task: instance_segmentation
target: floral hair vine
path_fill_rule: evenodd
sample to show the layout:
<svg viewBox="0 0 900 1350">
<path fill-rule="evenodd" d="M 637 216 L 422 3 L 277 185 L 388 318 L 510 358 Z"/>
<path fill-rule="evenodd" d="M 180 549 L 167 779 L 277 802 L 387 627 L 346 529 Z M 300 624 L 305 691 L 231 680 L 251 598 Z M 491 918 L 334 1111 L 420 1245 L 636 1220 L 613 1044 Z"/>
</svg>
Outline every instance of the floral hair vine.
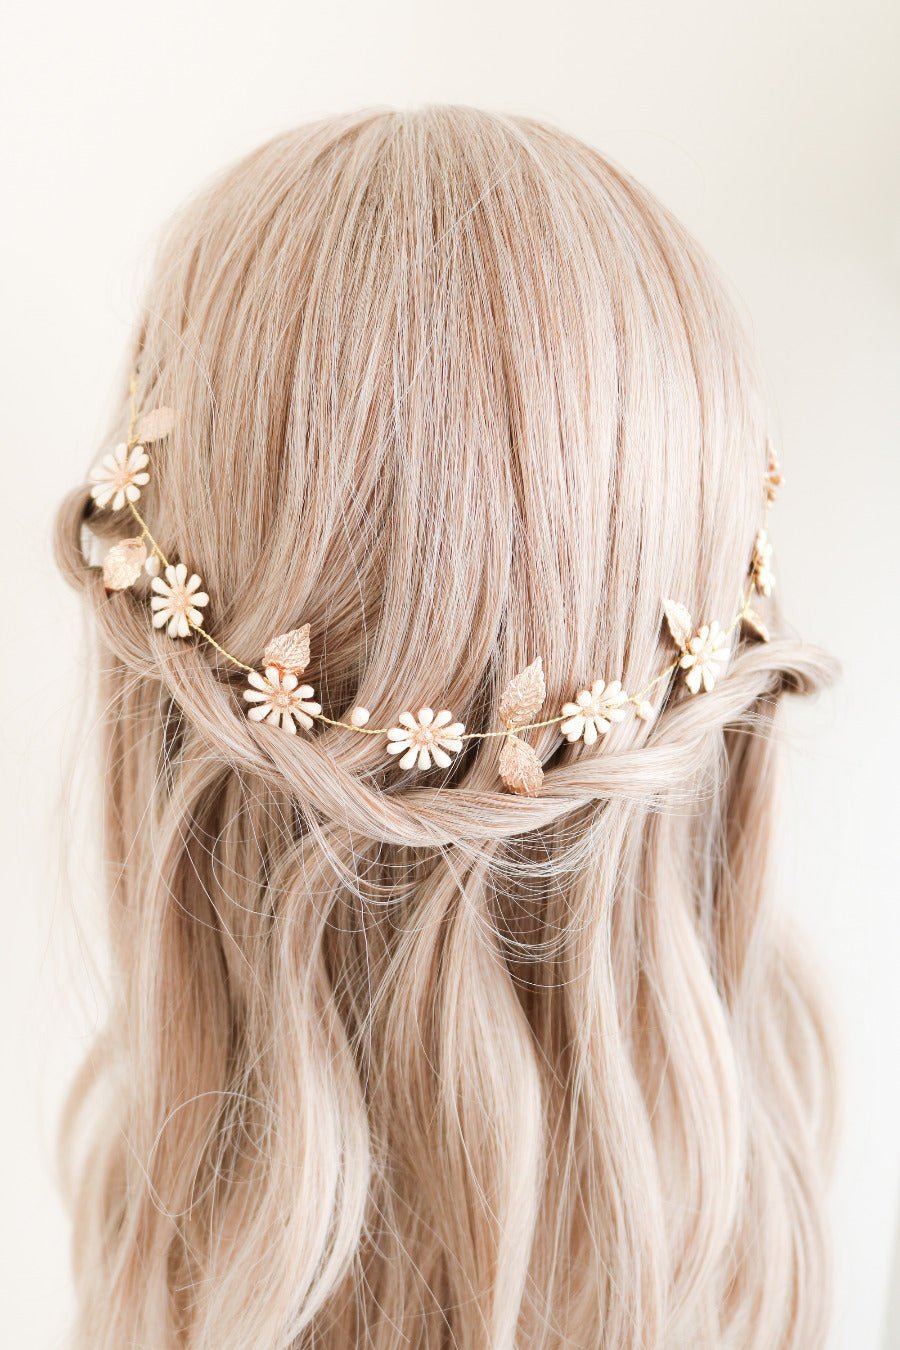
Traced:
<svg viewBox="0 0 900 1350">
<path fill-rule="evenodd" d="M 662 610 L 677 651 L 671 662 L 636 693 L 626 692 L 620 679 L 597 678 L 553 716 L 538 719 L 547 694 L 540 656 L 512 679 L 499 700 L 500 729 L 469 733 L 448 709 L 436 711 L 427 706 L 399 713 L 395 726 L 372 728 L 368 709 L 355 704 L 343 718 L 328 717 L 314 697 L 314 688 L 300 680 L 310 660 L 310 624 L 274 637 L 264 649 L 260 670 L 233 656 L 203 627 L 209 598 L 198 575 L 163 553 L 136 504 L 150 481 L 151 458 L 146 447 L 167 437 L 175 422 L 175 411 L 164 407 L 139 414 L 137 406 L 137 373 L 133 373 L 130 385 L 130 420 L 127 438 L 92 469 L 90 494 L 97 508 L 129 511 L 141 533 L 119 540 L 108 551 L 101 567 L 107 592 L 129 590 L 144 572 L 150 577 L 152 624 L 173 639 L 200 638 L 248 676 L 243 694 L 249 718 L 295 734 L 298 726 L 309 732 L 317 721 L 386 740 L 385 749 L 405 769 L 447 768 L 466 742 L 502 737 L 498 771 L 506 787 L 515 794 L 536 795 L 544 779 L 541 759 L 523 734 L 555 725 L 566 741 L 592 746 L 629 713 L 648 723 L 657 715 L 648 696 L 679 669 L 692 696 L 713 689 L 727 668 L 734 633 L 741 625 L 763 642 L 770 634 L 752 603 L 756 595 L 770 596 L 775 585 L 768 529 L 769 512 L 783 478 L 771 441 L 767 445 L 764 519 L 754 541 L 746 585 L 742 588 L 737 611 L 726 628 L 714 620 L 697 626 L 684 604 L 666 598 Z"/>
</svg>

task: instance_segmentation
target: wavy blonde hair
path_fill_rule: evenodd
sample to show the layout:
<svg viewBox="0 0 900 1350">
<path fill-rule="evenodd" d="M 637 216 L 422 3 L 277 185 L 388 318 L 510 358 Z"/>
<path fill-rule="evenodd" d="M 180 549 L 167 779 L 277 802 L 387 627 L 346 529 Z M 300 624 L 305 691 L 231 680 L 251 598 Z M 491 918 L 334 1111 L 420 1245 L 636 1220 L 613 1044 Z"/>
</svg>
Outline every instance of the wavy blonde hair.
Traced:
<svg viewBox="0 0 900 1350">
<path fill-rule="evenodd" d="M 107 1021 L 76 1085 L 66 1125 L 73 1153 L 79 1344 L 88 1347 L 534 1347 L 817 1346 L 827 1317 L 823 1182 L 831 1119 L 830 1067 L 818 1002 L 794 943 L 766 902 L 776 754 L 772 731 L 782 693 L 815 691 L 830 674 L 828 658 L 788 637 L 738 644 L 726 679 L 697 698 L 675 685 L 655 724 L 620 723 L 594 752 L 562 744 L 554 727 L 534 736 L 547 772 L 542 796 L 520 800 L 499 789 L 496 740 L 471 743 L 447 773 L 401 774 L 374 739 L 327 727 L 293 739 L 244 717 L 232 672 L 209 647 L 160 637 L 131 595 L 108 596 L 78 546 L 88 495 L 79 489 L 60 512 L 61 565 L 95 610 L 102 688 L 112 981 Z M 364 703 L 382 723 L 404 706 L 450 706 L 473 730 L 495 726 L 498 697 L 511 675 L 542 653 L 553 707 L 600 674 L 636 689 L 670 660 L 660 599 L 673 594 L 699 616 L 732 615 L 760 516 L 766 426 L 752 366 L 725 292 L 695 244 L 649 194 L 579 141 L 533 122 L 459 109 L 356 115 L 285 134 L 238 164 L 179 217 L 161 254 L 138 339 L 142 404 L 177 407 L 178 428 L 159 450 L 142 506 L 159 543 L 202 573 L 217 637 L 252 664 L 271 635 L 308 620 L 314 637 L 310 671 L 328 713 Z"/>
</svg>

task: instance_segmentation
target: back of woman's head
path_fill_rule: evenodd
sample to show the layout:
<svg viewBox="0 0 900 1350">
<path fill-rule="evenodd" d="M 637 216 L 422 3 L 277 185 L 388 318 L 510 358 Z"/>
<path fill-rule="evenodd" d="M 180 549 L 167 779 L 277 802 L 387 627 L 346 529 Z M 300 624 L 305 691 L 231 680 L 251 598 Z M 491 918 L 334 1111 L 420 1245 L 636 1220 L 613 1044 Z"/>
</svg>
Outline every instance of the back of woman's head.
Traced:
<svg viewBox="0 0 900 1350">
<path fill-rule="evenodd" d="M 450 768 L 421 773 L 387 762 L 380 739 L 325 724 L 293 738 L 240 712 L 239 683 L 211 645 L 160 636 L 133 594 L 108 595 L 78 548 L 89 497 L 80 490 L 60 513 L 60 557 L 95 609 L 101 655 L 113 979 L 107 1022 L 73 1096 L 80 1342 L 91 1347 L 457 1346 L 808 1346 L 820 1342 L 825 1309 L 820 1175 L 829 1121 L 828 1079 L 817 1011 L 796 954 L 764 900 L 773 788 L 772 722 L 782 693 L 815 689 L 829 671 L 823 658 L 783 636 L 774 610 L 770 643 L 736 638 L 727 676 L 695 698 L 675 675 L 652 690 L 656 720 L 624 719 L 594 748 L 561 742 L 557 724 L 530 733 L 546 774 L 539 796 L 506 793 L 497 774 L 501 739 L 468 740 Z M 752 368 L 723 290 L 693 242 L 645 191 L 577 141 L 529 121 L 443 109 L 344 118 L 282 136 L 241 163 L 181 215 L 164 247 L 136 341 L 140 402 L 178 409 L 140 508 L 157 541 L 201 573 L 216 641 L 252 665 L 272 635 L 309 621 L 316 696 L 335 719 L 356 702 L 387 726 L 403 707 L 451 707 L 473 732 L 497 726 L 498 700 L 510 678 L 541 654 L 551 709 L 600 676 L 637 690 L 671 661 L 661 599 L 675 595 L 697 616 L 731 618 L 760 519 L 767 430 Z"/>
</svg>

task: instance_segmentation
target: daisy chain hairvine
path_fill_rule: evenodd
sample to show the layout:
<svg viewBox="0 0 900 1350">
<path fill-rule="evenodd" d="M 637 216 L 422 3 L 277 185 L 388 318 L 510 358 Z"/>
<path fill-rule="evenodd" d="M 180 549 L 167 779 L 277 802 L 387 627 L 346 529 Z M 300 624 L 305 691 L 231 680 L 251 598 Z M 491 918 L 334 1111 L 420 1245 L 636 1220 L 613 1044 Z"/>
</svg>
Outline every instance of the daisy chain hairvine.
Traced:
<svg viewBox="0 0 900 1350">
<path fill-rule="evenodd" d="M 741 625 L 761 641 L 769 641 L 769 631 L 752 604 L 756 595 L 770 596 L 775 585 L 768 529 L 769 511 L 783 480 L 772 442 L 767 442 L 767 467 L 764 476 L 764 518 L 753 545 L 746 584 L 737 611 L 726 628 L 714 619 L 697 625 L 685 605 L 670 599 L 663 600 L 663 613 L 678 655 L 639 691 L 628 694 L 620 679 L 598 676 L 551 717 L 537 721 L 547 694 L 540 656 L 511 680 L 498 704 L 501 729 L 469 733 L 449 709 L 402 710 L 391 727 L 371 728 L 369 710 L 355 704 L 343 719 L 326 716 L 312 686 L 299 680 L 310 661 L 310 624 L 274 637 L 264 650 L 261 671 L 230 654 L 204 627 L 209 599 L 199 575 L 164 555 L 136 504 L 151 480 L 149 445 L 166 438 L 175 423 L 175 412 L 165 407 L 138 414 L 136 371 L 130 383 L 131 413 L 127 440 L 103 457 L 90 474 L 90 494 L 97 509 L 128 510 L 141 532 L 114 543 L 101 565 L 108 593 L 132 588 L 143 572 L 150 576 L 152 625 L 178 641 L 195 635 L 248 676 L 243 696 L 250 720 L 269 723 L 288 733 L 311 730 L 316 721 L 385 740 L 385 751 L 403 770 L 447 769 L 466 741 L 502 738 L 498 769 L 504 785 L 515 794 L 536 795 L 544 781 L 541 758 L 523 734 L 554 725 L 567 742 L 592 747 L 629 714 L 649 723 L 657 714 L 649 695 L 677 671 L 684 672 L 684 684 L 691 695 L 711 691 L 726 672 L 734 634 Z"/>
</svg>

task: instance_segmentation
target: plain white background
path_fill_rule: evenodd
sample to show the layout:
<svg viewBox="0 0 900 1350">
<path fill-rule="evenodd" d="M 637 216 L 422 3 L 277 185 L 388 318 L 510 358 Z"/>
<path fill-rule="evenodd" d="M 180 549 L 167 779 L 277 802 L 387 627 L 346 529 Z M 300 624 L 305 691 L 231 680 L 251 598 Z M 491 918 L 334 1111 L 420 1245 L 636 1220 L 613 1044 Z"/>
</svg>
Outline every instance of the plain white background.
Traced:
<svg viewBox="0 0 900 1350">
<path fill-rule="evenodd" d="M 90 813 L 84 775 L 66 780 L 64 752 L 93 743 L 81 700 L 80 624 L 75 599 L 55 576 L 49 544 L 53 506 L 93 461 L 159 227 L 175 207 L 214 171 L 283 127 L 363 105 L 455 101 L 538 115 L 582 135 L 647 183 L 687 223 L 728 275 L 760 352 L 787 480 L 773 524 L 786 614 L 800 635 L 831 647 L 845 667 L 841 686 L 815 706 L 792 709 L 783 734 L 786 765 L 778 893 L 820 954 L 841 1038 L 845 1122 L 833 1196 L 836 1302 L 832 1346 L 847 1350 L 892 1345 L 888 1323 L 900 1164 L 898 839 L 897 584 L 900 394 L 900 97 L 900 8 L 891 0 L 617 3 L 486 0 L 305 3 L 58 3 L 8 10 L 2 29 L 3 296 L 0 311 L 3 400 L 3 771 L 0 786 L 4 877 L 0 1016 L 4 1045 L 0 1155 L 3 1159 L 0 1342 L 17 1348 L 61 1345 L 70 1303 L 67 1224 L 55 1181 L 54 1136 L 64 1088 L 98 1023 L 99 987 L 85 951 L 99 866 L 86 842 L 66 875 L 57 855 L 60 826 Z"/>
</svg>

